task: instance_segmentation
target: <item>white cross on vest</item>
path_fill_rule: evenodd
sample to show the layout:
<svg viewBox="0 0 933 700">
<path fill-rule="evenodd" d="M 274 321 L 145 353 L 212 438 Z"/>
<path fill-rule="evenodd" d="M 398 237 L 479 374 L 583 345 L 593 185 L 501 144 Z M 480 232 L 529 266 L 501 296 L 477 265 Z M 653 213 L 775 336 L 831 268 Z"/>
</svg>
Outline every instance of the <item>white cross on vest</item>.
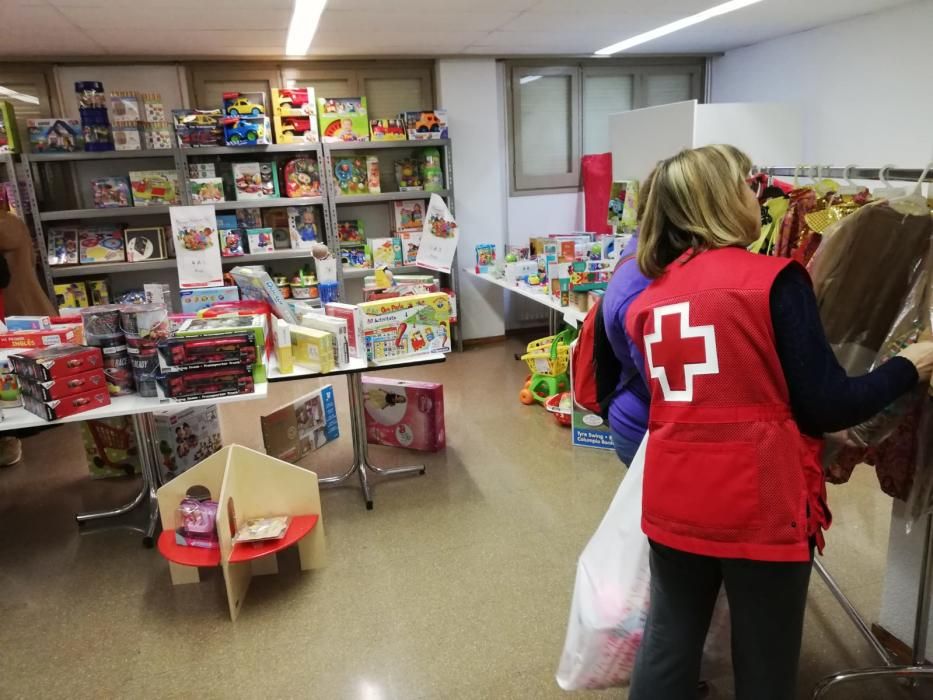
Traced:
<svg viewBox="0 0 933 700">
<path fill-rule="evenodd" d="M 654 332 L 645 336 L 645 350 L 651 378 L 658 380 L 665 400 L 671 402 L 689 402 L 693 400 L 694 378 L 700 375 L 719 374 L 719 366 L 714 326 L 710 325 L 692 327 L 689 322 L 690 301 L 653 308 Z"/>
</svg>

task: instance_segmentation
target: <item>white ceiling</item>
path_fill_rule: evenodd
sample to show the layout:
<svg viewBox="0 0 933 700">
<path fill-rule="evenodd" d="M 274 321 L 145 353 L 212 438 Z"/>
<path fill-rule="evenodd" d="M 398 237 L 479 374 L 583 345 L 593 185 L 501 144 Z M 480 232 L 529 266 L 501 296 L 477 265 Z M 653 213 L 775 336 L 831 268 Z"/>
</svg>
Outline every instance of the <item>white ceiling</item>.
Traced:
<svg viewBox="0 0 933 700">
<path fill-rule="evenodd" d="M 717 4 L 720 0 L 416 0 L 329 0 L 308 56 L 443 55 L 591 54 L 599 48 Z M 5 0 L 0 0 L 0 55 L 9 58 L 51 56 L 155 56 L 176 58 L 206 56 L 282 56 L 293 0 Z M 719 52 L 903 4 L 911 0 L 765 0 L 760 3 L 640 46 L 636 53 Z"/>
</svg>

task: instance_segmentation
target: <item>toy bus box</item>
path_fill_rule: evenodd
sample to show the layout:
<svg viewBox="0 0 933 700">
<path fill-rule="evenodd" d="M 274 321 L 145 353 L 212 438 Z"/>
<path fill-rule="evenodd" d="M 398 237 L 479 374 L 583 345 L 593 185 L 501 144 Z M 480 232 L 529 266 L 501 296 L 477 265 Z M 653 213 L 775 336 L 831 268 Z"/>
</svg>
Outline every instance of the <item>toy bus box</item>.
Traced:
<svg viewBox="0 0 933 700">
<path fill-rule="evenodd" d="M 226 145 L 233 146 L 271 145 L 271 135 L 270 122 L 267 117 L 229 117 L 222 117 L 223 134 Z"/>
<path fill-rule="evenodd" d="M 197 368 L 239 365 L 250 368 L 257 362 L 257 351 L 255 343 L 255 334 L 251 331 L 242 333 L 168 338 L 158 343 L 159 366 L 163 370 L 184 370 Z"/>
<path fill-rule="evenodd" d="M 82 442 L 84 446 L 88 469 L 91 477 L 95 479 L 125 477 L 140 473 L 141 466 L 135 432 L 129 417 L 125 416 L 81 421 Z"/>
<path fill-rule="evenodd" d="M 328 332 L 294 325 L 291 329 L 293 363 L 319 373 L 326 373 L 336 370 L 336 363 L 334 355 L 334 343 L 332 334 Z"/>
<path fill-rule="evenodd" d="M 122 262 L 126 260 L 124 233 L 121 228 L 114 226 L 103 226 L 94 228 L 87 228 L 79 230 L 79 260 L 81 264 L 90 264 L 112 262 Z"/>
<path fill-rule="evenodd" d="M 21 384 L 22 393 L 43 402 L 61 399 L 77 394 L 98 389 L 106 389 L 106 376 L 100 368 L 67 377 L 42 381 L 34 381 L 24 378 Z"/>
<path fill-rule="evenodd" d="M 235 286 L 226 286 L 222 287 L 215 287 L 179 290 L 182 313 L 196 313 L 215 304 L 235 301 L 239 301 L 239 289 Z"/>
<path fill-rule="evenodd" d="M 318 102 L 318 113 L 320 140 L 327 143 L 350 141 L 369 141 L 369 122 L 365 97 L 351 97 L 327 98 L 319 97 Z"/>
<path fill-rule="evenodd" d="M 78 240 L 78 228 L 53 227 L 48 234 L 48 262 L 50 266 L 79 264 Z"/>
<path fill-rule="evenodd" d="M 345 321 L 347 325 L 349 354 L 352 358 L 365 359 L 366 355 L 365 338 L 363 328 L 362 315 L 357 306 L 338 302 L 331 302 L 324 306 L 325 313 L 329 316 L 339 318 Z"/>
<path fill-rule="evenodd" d="M 33 348 L 9 355 L 10 364 L 21 379 L 36 381 L 46 381 L 69 377 L 89 371 L 103 369 L 103 356 L 100 348 L 76 345 L 72 342 L 60 342 L 60 344 L 44 345 L 12 345 L 7 347 L 29 347 Z M 50 335 L 57 340 L 61 340 L 61 336 L 54 331 L 41 331 L 29 333 L 8 335 L 33 335 L 44 340 L 46 335 Z M 74 330 L 64 333 L 74 338 Z"/>
<path fill-rule="evenodd" d="M 279 144 L 313 144 L 319 142 L 317 121 L 315 116 L 274 116 L 273 121 L 275 142 Z"/>
<path fill-rule="evenodd" d="M 62 118 L 27 119 L 27 128 L 30 144 L 30 149 L 33 153 L 56 152 L 69 152 L 82 151 L 84 147 L 83 131 L 79 120 Z"/>
<path fill-rule="evenodd" d="M 398 297 L 393 299 L 367 302 L 358 305 L 362 315 L 367 354 L 367 359 L 376 363 L 394 360 L 401 357 L 440 352 L 449 352 L 451 348 L 450 316 L 451 308 L 448 296 L 442 293 Z"/>
<path fill-rule="evenodd" d="M 181 148 L 192 148 L 224 145 L 222 122 L 223 113 L 220 109 L 211 110 L 177 109 L 172 112 L 177 144 Z"/>
<path fill-rule="evenodd" d="M 405 120 L 408 140 L 423 140 L 444 139 L 448 138 L 448 132 L 447 111 L 442 108 L 429 111 L 411 111 L 402 113 L 399 118 Z"/>
<path fill-rule="evenodd" d="M 233 91 L 223 93 L 223 111 L 226 116 L 235 117 L 261 117 L 266 115 L 265 93 L 261 92 L 239 92 Z"/>
<path fill-rule="evenodd" d="M 206 406 L 188 407 L 179 410 L 166 410 L 153 412 L 156 443 L 163 483 L 186 471 L 222 448 L 222 431 L 217 408 L 214 404 Z"/>
<path fill-rule="evenodd" d="M 370 119 L 370 137 L 373 142 L 390 141 L 402 141 L 407 140 L 406 129 L 406 122 L 402 119 Z"/>
<path fill-rule="evenodd" d="M 349 340 L 349 330 L 347 321 L 339 317 L 326 315 L 325 313 L 313 312 L 302 315 L 301 326 L 307 328 L 311 328 L 330 333 L 333 340 L 333 354 L 337 367 L 342 369 L 348 367 L 350 363 Z"/>
<path fill-rule="evenodd" d="M 310 116 L 316 118 L 317 113 L 314 88 L 272 88 L 272 99 L 271 104 L 273 116 L 279 117 L 294 116 Z"/>
<path fill-rule="evenodd" d="M 181 194 L 178 179 L 177 172 L 173 170 L 150 170 L 148 171 L 133 171 L 129 172 L 134 207 L 172 205 L 181 205 Z"/>
<path fill-rule="evenodd" d="M 16 153 L 20 151 L 19 137 L 14 107 L 10 101 L 0 101 L 0 152 L 5 152 Z"/>
<path fill-rule="evenodd" d="M 310 452 L 315 451 L 339 438 L 339 426 L 332 384 L 327 384 L 260 418 L 264 446 L 267 454 L 281 460 L 294 463 L 301 459 Z"/>
<path fill-rule="evenodd" d="M 45 402 L 40 401 L 29 396 L 23 395 L 23 405 L 26 410 L 48 421 L 59 420 L 77 414 L 89 411 L 106 406 L 111 404 L 109 390 L 105 388 L 93 390 L 61 399 Z"/>
<path fill-rule="evenodd" d="M 321 195 L 321 181 L 316 161 L 310 158 L 301 157 L 292 159 L 286 162 L 283 169 L 283 178 L 286 197 L 313 197 Z"/>
<path fill-rule="evenodd" d="M 175 332 L 175 337 L 179 338 L 192 337 L 205 337 L 214 335 L 228 335 L 253 331 L 257 360 L 252 367 L 254 379 L 257 384 L 266 382 L 266 372 L 265 361 L 266 357 L 267 321 L 266 316 L 259 314 L 245 314 L 241 315 L 230 315 L 208 318 L 196 318 L 185 321 Z"/>
<path fill-rule="evenodd" d="M 189 401 L 252 393 L 255 389 L 254 377 L 249 369 L 241 365 L 232 365 L 223 367 L 211 367 L 165 372 L 158 376 L 156 384 L 158 396 L 163 399 L 169 398 L 178 401 Z"/>
<path fill-rule="evenodd" d="M 433 452 L 444 449 L 446 445 L 443 390 L 442 384 L 436 383 L 370 377 L 363 375 L 362 380 L 362 390 L 368 443 Z"/>
<path fill-rule="evenodd" d="M 279 197 L 277 172 L 274 163 L 268 162 L 243 162 L 233 164 L 232 168 L 233 172 L 237 200 L 252 200 Z"/>
</svg>

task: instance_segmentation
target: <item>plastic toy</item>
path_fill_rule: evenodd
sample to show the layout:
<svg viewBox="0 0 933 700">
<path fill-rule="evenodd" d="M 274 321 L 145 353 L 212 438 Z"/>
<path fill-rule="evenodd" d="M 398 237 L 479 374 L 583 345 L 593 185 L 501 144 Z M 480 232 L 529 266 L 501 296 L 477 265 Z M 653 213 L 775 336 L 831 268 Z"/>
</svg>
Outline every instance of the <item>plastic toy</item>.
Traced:
<svg viewBox="0 0 933 700">
<path fill-rule="evenodd" d="M 407 140 L 405 124 L 404 120 L 400 119 L 372 119 L 370 122 L 370 128 L 371 140 L 375 142 L 384 141 L 402 141 Z"/>
<path fill-rule="evenodd" d="M 424 189 L 424 183 L 421 172 L 421 165 L 418 160 L 410 159 L 400 160 L 395 162 L 395 170 L 397 183 L 400 191 L 419 191 Z"/>
<path fill-rule="evenodd" d="M 321 195 L 321 183 L 316 162 L 309 158 L 296 158 L 286 162 L 283 170 L 285 193 L 286 197 L 312 197 Z"/>
<path fill-rule="evenodd" d="M 345 97 L 343 98 L 318 98 L 318 117 L 320 129 L 320 139 L 324 142 L 359 141 L 369 141 L 369 122 L 367 114 L 366 97 Z"/>
<path fill-rule="evenodd" d="M 222 257 L 233 257 L 245 255 L 245 248 L 243 238 L 245 230 L 237 228 L 235 229 L 220 230 L 221 252 Z"/>
<path fill-rule="evenodd" d="M 316 118 L 312 116 L 274 116 L 275 141 L 280 144 L 295 143 L 318 143 L 318 132 Z"/>
<path fill-rule="evenodd" d="M 180 193 L 178 185 L 177 173 L 173 170 L 154 170 L 152 171 L 131 171 L 129 175 L 132 188 L 133 205 L 137 207 L 142 206 L 175 205 L 180 204 Z"/>
<path fill-rule="evenodd" d="M 247 93 L 233 92 L 225 92 L 223 95 L 224 114 L 234 117 L 246 116 L 257 117 L 266 115 L 265 106 L 265 95 L 261 92 L 251 92 Z"/>
<path fill-rule="evenodd" d="M 238 117 L 224 117 L 223 122 L 224 139 L 227 145 L 269 145 L 269 126 L 268 119 L 263 117 L 252 118 Z"/>
<path fill-rule="evenodd" d="M 210 549 L 219 549 L 219 541 L 216 529 L 216 521 L 218 506 L 217 502 L 209 499 L 201 500 L 197 498 L 187 497 L 181 501 L 176 511 L 175 522 L 175 542 L 180 545 Z"/>
<path fill-rule="evenodd" d="M 353 157 L 351 158 L 336 158 L 334 166 L 334 177 L 341 194 L 345 195 L 368 194 L 368 177 L 366 161 L 365 157 Z"/>
<path fill-rule="evenodd" d="M 272 114 L 277 117 L 294 116 L 307 116 L 316 117 L 316 111 L 315 92 L 313 88 L 293 88 L 289 89 L 279 88 L 272 88 Z"/>
<path fill-rule="evenodd" d="M 120 476 L 131 476 L 139 471 L 140 467 L 135 436 L 130 419 L 125 416 L 82 422 L 82 435 L 92 477 L 101 478 Z"/>
<path fill-rule="evenodd" d="M 422 168 L 423 186 L 425 191 L 436 192 L 442 191 L 444 186 L 440 152 L 437 148 L 425 148 L 422 152 Z"/>
<path fill-rule="evenodd" d="M 400 118 L 405 120 L 409 140 L 423 140 L 448 138 L 447 111 L 439 109 L 434 111 L 408 112 L 403 113 Z"/>
<path fill-rule="evenodd" d="M 46 119 L 27 119 L 27 128 L 32 152 L 71 152 L 83 150 L 84 142 L 83 132 L 79 120 L 59 118 L 50 118 Z"/>
<path fill-rule="evenodd" d="M 562 426 L 570 427 L 572 423 L 572 408 L 570 392 L 561 392 L 550 397 L 543 402 L 543 404 L 547 411 L 553 415 L 557 423 Z"/>
<path fill-rule="evenodd" d="M 520 401 L 527 406 L 537 402 L 542 403 L 551 396 L 569 390 L 570 385 L 568 374 L 570 345 L 576 334 L 575 330 L 569 329 L 555 335 L 534 341 L 527 346 L 526 353 L 521 359 L 525 361 L 532 373 L 519 394 Z"/>
</svg>

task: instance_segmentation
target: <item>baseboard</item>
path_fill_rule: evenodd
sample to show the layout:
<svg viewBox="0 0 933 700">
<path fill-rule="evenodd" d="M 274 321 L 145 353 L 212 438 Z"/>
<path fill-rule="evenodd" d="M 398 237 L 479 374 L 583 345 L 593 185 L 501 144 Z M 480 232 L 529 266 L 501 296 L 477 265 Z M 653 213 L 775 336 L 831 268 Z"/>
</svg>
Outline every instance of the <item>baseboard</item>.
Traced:
<svg viewBox="0 0 933 700">
<path fill-rule="evenodd" d="M 501 335 L 499 336 L 493 336 L 480 338 L 464 339 L 463 344 L 464 348 L 488 345 L 499 343 L 506 340 L 506 335 Z"/>
<path fill-rule="evenodd" d="M 912 665 L 913 650 L 911 645 L 901 640 L 876 622 L 871 627 L 872 632 L 877 638 L 885 649 L 893 656 L 894 660 L 903 665 Z M 930 664 L 930 661 L 926 661 L 925 664 Z"/>
</svg>

